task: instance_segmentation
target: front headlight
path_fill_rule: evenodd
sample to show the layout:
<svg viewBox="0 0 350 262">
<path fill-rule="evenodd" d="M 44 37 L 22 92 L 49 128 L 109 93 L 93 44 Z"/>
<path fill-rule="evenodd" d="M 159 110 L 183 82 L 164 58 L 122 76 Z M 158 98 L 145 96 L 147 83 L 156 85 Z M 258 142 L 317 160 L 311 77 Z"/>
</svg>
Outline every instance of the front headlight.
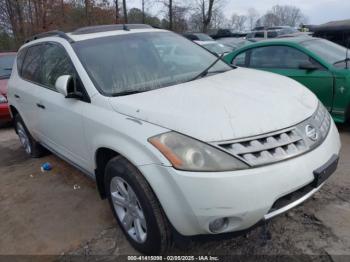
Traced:
<svg viewBox="0 0 350 262">
<path fill-rule="evenodd" d="M 246 164 L 230 155 L 216 148 L 194 139 L 175 132 L 168 132 L 149 138 L 148 141 L 155 147 L 167 158 L 176 169 L 190 171 L 206 171 L 210 172 L 215 171 L 229 171 L 249 168 Z"/>
<path fill-rule="evenodd" d="M 8 102 L 5 96 L 1 95 L 0 96 L 0 104 L 7 103 Z"/>
</svg>

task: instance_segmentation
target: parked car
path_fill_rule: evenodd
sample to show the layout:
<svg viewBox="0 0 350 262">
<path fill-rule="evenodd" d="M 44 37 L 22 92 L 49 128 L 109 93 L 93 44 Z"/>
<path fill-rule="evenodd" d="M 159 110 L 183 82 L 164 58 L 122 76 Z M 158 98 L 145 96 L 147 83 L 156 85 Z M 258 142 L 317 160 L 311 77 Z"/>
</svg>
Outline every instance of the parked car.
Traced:
<svg viewBox="0 0 350 262">
<path fill-rule="evenodd" d="M 233 48 L 230 46 L 219 43 L 215 41 L 193 41 L 195 42 L 211 52 L 219 56 L 227 54 L 233 51 Z"/>
<path fill-rule="evenodd" d="M 68 34 L 56 31 L 36 36 L 20 48 L 9 83 L 9 102 L 17 133 L 26 152 L 33 157 L 40 157 L 45 147 L 95 179 L 102 198 L 108 198 L 113 213 L 126 237 L 138 251 L 148 254 L 164 253 L 174 235 L 190 236 L 208 234 L 218 234 L 242 230 L 280 214 L 301 203 L 319 190 L 337 166 L 340 143 L 338 131 L 327 111 L 314 95 L 300 84 L 285 77 L 255 70 L 232 67 L 191 41 L 171 32 L 142 25 L 111 25 L 82 28 Z M 170 55 L 164 55 L 165 46 L 178 46 L 178 50 Z M 192 56 L 183 62 L 184 52 L 189 52 Z"/>
<path fill-rule="evenodd" d="M 294 28 L 289 26 L 277 26 L 273 27 L 265 27 L 267 28 L 262 27 L 258 27 L 259 30 L 254 30 L 251 32 L 247 34 L 246 38 L 249 40 L 255 41 L 259 41 L 270 38 L 294 37 L 307 36 L 311 34 L 312 33 L 305 32 L 301 32 Z"/>
<path fill-rule="evenodd" d="M 314 36 L 317 37 L 324 38 L 328 40 L 336 43 L 345 47 L 350 47 L 350 19 L 346 19 L 348 20 L 333 21 L 317 26 L 312 26 L 311 29 L 313 33 L 314 31 Z"/>
<path fill-rule="evenodd" d="M 212 29 L 210 30 L 209 31 L 209 35 L 214 39 L 222 38 L 227 37 L 244 37 L 248 34 L 245 32 L 238 32 L 231 29 Z"/>
<path fill-rule="evenodd" d="M 349 119 L 350 115 L 350 72 L 348 68 L 350 67 L 350 62 L 346 62 L 347 51 L 344 47 L 324 39 L 307 37 L 301 37 L 299 38 L 289 38 L 277 40 L 269 40 L 256 43 L 237 50 L 225 57 L 226 61 L 238 66 L 264 70 L 290 77 L 304 85 L 314 92 L 331 113 L 335 121 L 342 123 Z"/>
<path fill-rule="evenodd" d="M 13 63 L 16 56 L 16 53 L 12 52 L 8 52 L 6 53 L 0 53 L 0 125 L 8 122 L 11 121 L 11 118 L 8 106 L 7 95 L 7 84 L 8 80 L 10 77 Z"/>
<path fill-rule="evenodd" d="M 214 41 L 214 39 L 208 35 L 204 33 L 186 33 L 182 35 L 190 40 L 195 41 L 195 40 L 198 41 Z"/>
<path fill-rule="evenodd" d="M 249 40 L 241 38 L 229 37 L 225 37 L 227 38 L 220 38 L 216 40 L 218 42 L 227 46 L 231 47 L 233 51 L 237 49 L 242 47 L 251 43 L 252 43 L 256 42 L 252 40 Z"/>
</svg>

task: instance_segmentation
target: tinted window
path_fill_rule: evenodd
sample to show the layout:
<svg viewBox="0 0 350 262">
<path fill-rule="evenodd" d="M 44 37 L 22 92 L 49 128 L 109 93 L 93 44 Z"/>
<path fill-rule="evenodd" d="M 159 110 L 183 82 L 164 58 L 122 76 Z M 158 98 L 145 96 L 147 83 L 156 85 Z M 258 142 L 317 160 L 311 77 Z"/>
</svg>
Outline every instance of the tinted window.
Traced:
<svg viewBox="0 0 350 262">
<path fill-rule="evenodd" d="M 37 45 L 29 47 L 27 53 L 23 62 L 23 65 L 21 75 L 23 78 L 33 82 L 39 82 L 40 68 L 41 61 L 42 45 Z"/>
<path fill-rule="evenodd" d="M 298 69 L 300 64 L 305 63 L 310 63 L 310 60 L 308 56 L 297 49 L 285 46 L 269 46 L 267 47 L 263 47 L 252 49 L 251 54 L 250 63 L 250 67 L 259 68 L 271 68 L 292 69 Z"/>
<path fill-rule="evenodd" d="M 302 42 L 301 45 L 313 52 L 320 57 L 326 61 L 332 64 L 338 61 L 345 59 L 346 55 L 346 51 L 347 49 L 335 43 L 322 39 L 313 39 Z M 337 64 L 337 66 L 342 67 L 344 67 L 345 63 L 344 61 L 344 63 L 340 64 L 342 63 Z"/>
<path fill-rule="evenodd" d="M 17 68 L 19 75 L 22 75 L 21 71 L 22 71 L 23 62 L 27 51 L 27 48 L 24 48 L 20 50 L 17 55 Z"/>
<path fill-rule="evenodd" d="M 235 57 L 233 61 L 232 62 L 233 65 L 239 66 L 243 67 L 246 66 L 246 52 L 244 52 Z"/>
<path fill-rule="evenodd" d="M 0 56 L 0 79 L 8 78 L 10 77 L 12 68 L 14 61 L 16 55 L 14 54 L 10 54 L 8 55 L 4 55 Z"/>
<path fill-rule="evenodd" d="M 55 90 L 55 84 L 58 77 L 64 75 L 71 75 L 75 80 L 77 77 L 74 67 L 71 62 L 64 48 L 55 44 L 46 44 L 42 56 L 42 68 L 40 76 L 40 82 L 41 84 Z"/>
</svg>

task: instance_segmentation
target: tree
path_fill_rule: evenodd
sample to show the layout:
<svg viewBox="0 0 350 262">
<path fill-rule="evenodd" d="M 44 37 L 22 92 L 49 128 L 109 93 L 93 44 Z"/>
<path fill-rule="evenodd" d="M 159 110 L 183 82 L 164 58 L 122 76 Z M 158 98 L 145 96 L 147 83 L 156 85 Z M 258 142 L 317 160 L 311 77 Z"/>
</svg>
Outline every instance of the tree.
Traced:
<svg viewBox="0 0 350 262">
<path fill-rule="evenodd" d="M 221 20 L 225 20 L 218 17 L 218 13 L 222 15 L 220 3 L 223 1 L 219 0 L 196 0 L 192 6 L 192 12 L 190 20 L 191 27 L 193 28 L 197 28 L 201 31 L 204 32 L 208 32 L 208 31 L 212 26 L 212 20 L 214 16 L 215 18 L 215 23 L 216 23 Z"/>
<path fill-rule="evenodd" d="M 282 6 L 280 5 L 276 5 L 264 15 L 264 16 L 260 18 L 258 22 L 260 25 L 269 26 L 269 27 L 274 26 L 279 26 L 284 25 L 294 27 L 298 26 L 302 23 L 303 23 L 307 22 L 307 18 L 298 7 L 286 5 Z"/>
<path fill-rule="evenodd" d="M 84 0 L 85 4 L 85 14 L 88 26 L 89 25 L 91 24 L 91 21 L 89 11 L 89 4 L 90 6 L 89 0 Z"/>
<path fill-rule="evenodd" d="M 142 23 L 145 24 L 145 0 L 142 0 Z"/>
<path fill-rule="evenodd" d="M 173 1 L 171 0 L 169 0 L 169 30 L 172 30 L 173 28 Z"/>
<path fill-rule="evenodd" d="M 175 0 L 160 0 L 159 3 L 160 1 L 163 5 L 165 9 L 165 17 L 162 21 L 162 27 L 167 28 L 170 30 L 173 30 L 174 24 L 174 5 L 176 5 L 177 4 L 173 1 Z"/>
<path fill-rule="evenodd" d="M 249 29 L 252 30 L 256 25 L 257 20 L 259 16 L 258 12 L 253 8 L 249 8 L 248 11 L 247 15 L 248 25 Z"/>
<path fill-rule="evenodd" d="M 208 7 L 207 11 L 205 13 L 205 0 L 202 0 L 203 6 L 203 32 L 207 32 L 212 18 L 213 8 L 214 0 L 209 0 Z"/>
<path fill-rule="evenodd" d="M 126 23 L 127 25 L 128 21 L 127 12 L 126 0 L 123 0 L 123 9 L 124 19 L 124 23 Z"/>
<path fill-rule="evenodd" d="M 245 30 L 247 20 L 247 16 L 243 15 L 233 14 L 231 17 L 231 25 L 232 29 L 233 29 L 240 32 Z"/>
<path fill-rule="evenodd" d="M 118 24 L 119 22 L 119 2 L 118 0 L 114 0 L 115 6 L 115 23 Z"/>
</svg>

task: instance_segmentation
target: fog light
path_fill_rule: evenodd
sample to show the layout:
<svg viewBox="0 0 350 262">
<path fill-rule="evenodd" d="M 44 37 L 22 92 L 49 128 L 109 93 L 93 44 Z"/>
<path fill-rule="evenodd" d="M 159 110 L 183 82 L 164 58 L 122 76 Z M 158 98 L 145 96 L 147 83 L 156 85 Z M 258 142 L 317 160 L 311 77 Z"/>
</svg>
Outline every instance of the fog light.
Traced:
<svg viewBox="0 0 350 262">
<path fill-rule="evenodd" d="M 224 217 L 226 218 L 220 218 L 216 219 L 211 222 L 210 222 L 209 226 L 209 230 L 214 233 L 222 232 L 228 225 L 228 218 Z"/>
</svg>

